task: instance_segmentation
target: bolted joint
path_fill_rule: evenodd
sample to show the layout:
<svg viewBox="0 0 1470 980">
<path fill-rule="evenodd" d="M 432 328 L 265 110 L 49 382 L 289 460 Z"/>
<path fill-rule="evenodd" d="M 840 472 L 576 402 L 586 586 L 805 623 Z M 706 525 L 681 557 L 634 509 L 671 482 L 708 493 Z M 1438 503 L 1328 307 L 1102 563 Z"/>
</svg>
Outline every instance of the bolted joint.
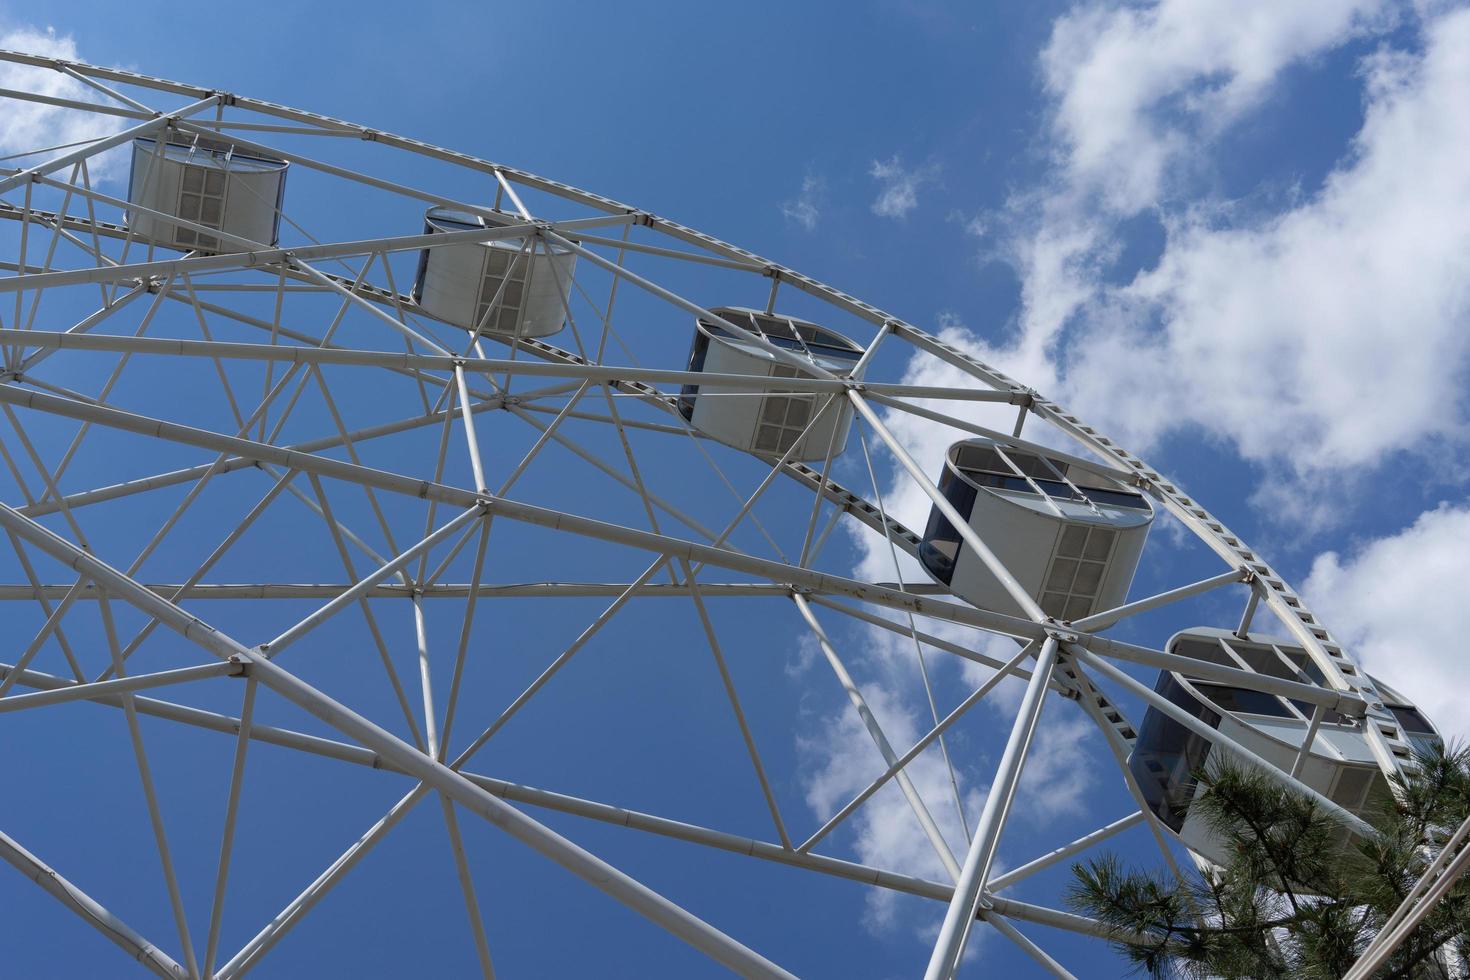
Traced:
<svg viewBox="0 0 1470 980">
<path fill-rule="evenodd" d="M 228 662 L 233 668 L 227 676 L 240 677 L 247 676 L 249 671 L 249 661 L 238 653 L 228 658 Z"/>
<path fill-rule="evenodd" d="M 1077 643 L 1080 637 L 1077 632 L 1061 628 L 1061 624 L 1053 619 L 1049 619 L 1044 627 L 1045 635 L 1061 644 Z"/>
</svg>

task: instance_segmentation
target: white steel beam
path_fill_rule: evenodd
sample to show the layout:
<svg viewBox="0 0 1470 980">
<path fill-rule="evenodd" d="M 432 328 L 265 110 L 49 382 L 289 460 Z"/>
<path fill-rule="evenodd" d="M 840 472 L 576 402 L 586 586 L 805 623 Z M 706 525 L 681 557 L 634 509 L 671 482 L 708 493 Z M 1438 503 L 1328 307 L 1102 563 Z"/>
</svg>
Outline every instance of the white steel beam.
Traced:
<svg viewBox="0 0 1470 980">
<path fill-rule="evenodd" d="M 1 502 L 0 523 L 55 559 L 98 583 L 104 590 L 163 620 L 166 625 L 223 659 L 238 657 L 247 663 L 255 679 L 325 723 L 370 748 L 420 780 L 423 787 L 444 793 L 473 812 L 732 970 L 752 976 L 790 978 L 791 974 L 617 869 L 475 785 L 459 773 L 416 749 L 189 613 L 156 596 L 116 570 Z"/>
</svg>

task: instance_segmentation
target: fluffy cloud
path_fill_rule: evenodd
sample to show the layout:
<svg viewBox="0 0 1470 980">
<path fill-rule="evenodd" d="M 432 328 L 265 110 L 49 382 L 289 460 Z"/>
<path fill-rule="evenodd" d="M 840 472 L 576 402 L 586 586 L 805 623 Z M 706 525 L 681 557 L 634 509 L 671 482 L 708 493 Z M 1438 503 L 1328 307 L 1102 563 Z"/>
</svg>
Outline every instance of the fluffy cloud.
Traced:
<svg viewBox="0 0 1470 980">
<path fill-rule="evenodd" d="M 1110 206 L 1128 213 L 1153 204 L 1167 188 L 1171 169 L 1186 165 L 1191 147 L 1216 134 L 1261 102 L 1283 67 L 1340 45 L 1350 38 L 1385 26 L 1391 5 L 1383 0 L 1310 0 L 1286 4 L 1270 0 L 1163 0 L 1150 6 L 1085 3 L 1058 19 L 1041 60 L 1046 88 L 1055 101 L 1054 136 L 1070 181 L 1098 191 Z"/>
<path fill-rule="evenodd" d="M 126 121 L 120 117 L 98 115 L 43 104 L 13 101 L 7 107 L 7 115 L 0 129 L 0 156 L 59 145 L 105 137 L 121 129 Z M 0 88 L 80 101 L 95 101 L 96 92 L 73 78 L 54 70 L 0 62 Z M 52 28 L 39 29 L 22 27 L 0 31 L 0 49 L 71 60 L 81 60 L 74 39 L 67 35 L 57 35 Z M 94 183 L 116 175 L 120 156 L 117 151 L 111 151 L 89 161 L 89 174 Z M 25 157 L 8 165 L 27 165 L 37 162 L 44 157 Z"/>
<path fill-rule="evenodd" d="M 1012 205 L 1008 253 L 1023 283 L 1016 335 L 991 358 L 1016 365 L 1015 376 L 1058 398 L 1137 451 L 1148 452 L 1173 432 L 1198 430 L 1267 469 L 1262 495 L 1289 504 L 1300 481 L 1374 467 L 1395 452 L 1438 448 L 1468 432 L 1460 400 L 1470 346 L 1470 227 L 1455 217 L 1470 210 L 1470 117 L 1461 104 L 1470 84 L 1470 10 L 1455 9 L 1423 23 L 1420 51 L 1380 51 L 1362 63 L 1364 124 L 1319 190 L 1278 213 L 1242 217 L 1228 205 L 1205 198 L 1177 203 L 1159 177 L 1187 146 L 1201 160 L 1224 124 L 1269 97 L 1269 82 L 1286 66 L 1388 22 L 1377 4 L 1343 2 L 1263 8 L 1208 4 L 1184 14 L 1169 0 L 1148 8 L 1083 8 L 1058 22 L 1044 60 L 1048 85 L 1056 99 L 1056 171 Z M 1158 263 L 1126 285 L 1107 285 L 1104 274 L 1114 257 L 1120 216 L 1146 205 L 1161 218 L 1168 238 Z M 1192 51 L 1200 31 L 1226 39 L 1199 72 L 1179 67 L 1170 38 Z M 1254 25 L 1248 38 L 1236 23 Z"/>
<path fill-rule="evenodd" d="M 896 155 L 887 161 L 873 161 L 869 173 L 879 184 L 879 193 L 871 205 L 872 212 L 883 217 L 903 219 L 918 206 L 918 190 L 935 179 L 935 171 L 931 168 L 910 169 L 905 167 L 900 157 Z"/>
<path fill-rule="evenodd" d="M 1464 600 L 1464 583 L 1470 579 L 1470 503 L 1454 506 L 1446 503 L 1421 515 L 1414 524 L 1398 533 L 1366 542 L 1347 556 L 1331 551 L 1318 557 L 1302 590 L 1313 608 L 1370 673 L 1414 700 L 1448 736 L 1470 738 L 1470 705 L 1462 685 L 1470 633 L 1470 609 Z"/>
<path fill-rule="evenodd" d="M 1115 294 L 1084 335 L 1068 373 L 1078 389 L 1078 402 L 1110 415 L 1121 432 L 1146 445 L 1170 428 L 1193 423 L 1234 441 L 1244 455 L 1259 461 L 1289 455 L 1298 468 L 1321 470 L 1375 463 L 1393 452 L 1464 433 L 1457 403 L 1470 346 L 1470 227 L 1456 216 L 1470 213 L 1470 114 L 1463 112 L 1463 95 L 1470 90 L 1470 10 L 1435 24 L 1423 59 L 1380 55 L 1367 67 L 1367 116 L 1347 162 L 1330 176 L 1314 200 L 1255 225 L 1224 229 L 1186 222 L 1175 228 L 1159 266 Z M 1159 412 L 1159 396 L 1167 398 L 1171 411 Z M 1149 398 L 1125 397 L 1143 390 Z"/>
<path fill-rule="evenodd" d="M 807 773 L 806 800 L 813 814 L 823 822 L 885 770 L 884 763 L 860 718 L 844 703 L 843 710 L 823 719 L 799 744 Z M 847 820 L 847 832 L 854 835 L 853 848 L 858 861 L 942 881 L 949 878 L 898 785 L 891 780 Z M 963 863 L 966 847 L 946 769 L 937 748 L 929 749 L 905 769 L 957 859 Z M 903 751 L 927 731 L 929 722 L 883 684 L 865 684 L 863 690 L 870 707 L 897 751 Z M 881 929 L 894 928 L 898 896 L 878 888 L 867 897 L 868 926 Z M 967 814 L 979 814 L 985 795 L 972 789 L 964 793 Z"/>
</svg>

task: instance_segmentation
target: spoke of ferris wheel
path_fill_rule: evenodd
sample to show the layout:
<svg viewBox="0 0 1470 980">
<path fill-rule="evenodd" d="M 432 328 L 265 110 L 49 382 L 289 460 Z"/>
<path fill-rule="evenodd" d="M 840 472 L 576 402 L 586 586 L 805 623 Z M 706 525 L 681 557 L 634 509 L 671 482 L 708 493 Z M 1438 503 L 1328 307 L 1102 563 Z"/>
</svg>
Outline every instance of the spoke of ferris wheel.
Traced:
<svg viewBox="0 0 1470 980">
<path fill-rule="evenodd" d="M 308 473 L 359 483 L 417 498 L 431 497 L 466 507 L 482 504 L 492 512 L 519 522 L 554 528 L 580 536 L 597 538 L 665 555 L 678 555 L 800 587 L 808 587 L 913 611 L 922 615 L 968 623 L 1003 633 L 1031 638 L 1043 631 L 1036 624 L 992 611 L 906 594 L 837 576 L 736 553 L 727 549 L 659 535 L 519 501 L 493 497 L 483 498 L 470 491 L 437 484 L 398 474 L 142 416 L 111 407 L 86 404 L 0 383 L 0 403 L 22 406 L 59 416 L 96 422 L 110 428 L 135 432 L 173 442 L 250 457 L 262 464 L 299 468 Z"/>
<path fill-rule="evenodd" d="M 681 561 L 681 567 L 711 652 L 720 674 L 723 685 L 766 803 L 783 847 L 791 849 L 792 843 L 767 777 L 765 768 L 742 706 L 725 658 L 723 654 L 696 578 L 687 561 Z"/>
<path fill-rule="evenodd" d="M 65 472 L 92 426 L 84 423 L 80 426 L 58 463 L 56 472 L 58 480 Z M 123 353 L 113 367 L 95 399 L 89 399 L 99 403 L 105 402 L 113 387 L 118 381 L 130 355 Z M 138 329 L 139 335 L 147 329 L 158 309 L 160 300 L 156 300 L 146 312 Z M 31 363 L 37 355 L 32 355 L 32 359 L 27 359 L 21 366 L 22 372 L 29 372 Z M 168 292 L 171 282 L 160 287 L 160 297 Z M 49 490 L 42 498 L 42 504 L 49 498 Z M 91 316 L 86 320 L 94 320 Z"/>
<path fill-rule="evenodd" d="M 18 270 L 16 278 L 22 287 L 15 290 L 13 327 L 20 327 L 24 296 L 23 286 L 27 275 L 27 253 L 28 239 L 31 221 L 33 183 L 28 182 L 25 186 L 24 202 L 22 206 L 20 243 L 17 261 Z M 7 370 L 13 370 L 15 365 L 15 352 L 13 348 L 6 348 L 4 362 Z"/>
<path fill-rule="evenodd" d="M 138 478 L 123 483 L 70 494 L 65 499 L 68 507 L 79 508 L 193 480 L 208 470 L 210 463 Z M 441 412 L 430 416 L 414 416 L 356 430 L 352 435 L 358 442 L 407 431 L 443 421 L 446 413 Z M 338 437 L 324 437 L 282 447 L 296 452 L 314 453 L 340 446 Z M 27 516 L 40 516 L 60 510 L 58 503 L 30 503 L 19 510 Z M 233 454 L 223 468 L 225 473 L 257 466 L 256 459 Z M 478 402 L 471 409 L 477 413 L 500 408 L 499 402 Z M 71 400 L 90 401 L 76 396 L 69 396 Z M 4 443 L 0 442 L 0 454 Z"/>
<path fill-rule="evenodd" d="M 228 662 L 216 662 L 207 664 L 78 685 L 68 688 L 0 698 L 0 714 L 27 710 L 80 700 L 86 700 L 134 691 L 187 683 L 192 681 L 240 673 L 242 668 Z M 19 671 L 21 661 L 16 662 Z"/>
<path fill-rule="evenodd" d="M 1045 703 L 1046 684 L 1056 665 L 1058 641 L 1048 635 L 1036 657 L 1036 665 L 1016 714 L 1015 720 L 991 785 L 962 870 L 959 876 L 925 974 L 926 980 L 948 980 L 957 970 L 970 930 L 980 910 L 986 881 L 998 850 L 998 844 L 1018 786 L 1025 759 Z"/>
<path fill-rule="evenodd" d="M 59 71 L 130 108 L 153 116 L 158 114 L 158 110 L 148 106 L 117 91 L 117 90 L 79 72 L 67 65 L 58 63 L 55 67 Z"/>
<path fill-rule="evenodd" d="M 46 488 L 59 501 L 61 497 L 51 471 L 47 468 L 12 408 L 8 404 L 0 407 L 17 438 L 28 457 L 32 467 L 40 477 Z M 86 549 L 90 546 L 79 524 L 68 507 L 62 505 L 60 512 L 78 542 Z M 23 492 L 27 499 L 31 499 L 29 492 Z M 17 471 L 16 476 L 18 483 L 20 478 Z"/>
<path fill-rule="evenodd" d="M 989 880 L 986 886 L 988 892 L 997 892 L 1018 882 L 1031 875 L 1085 850 L 1115 835 L 1136 825 L 1145 819 L 1144 811 L 1134 811 L 1067 844 Z"/>
<path fill-rule="evenodd" d="M 682 551 L 669 551 L 654 560 L 558 657 L 554 659 L 508 707 L 471 744 L 462 757 L 467 758 L 481 747 L 543 686 L 570 660 L 572 656 L 636 594 L 638 589 L 646 583 L 676 555 L 687 557 Z M 720 549 L 726 539 L 738 526 L 768 487 L 773 483 L 779 467 L 773 467 L 762 482 L 748 498 L 734 517 L 711 543 L 710 550 Z M 705 561 L 691 569 L 689 581 L 705 567 Z M 785 452 L 788 457 L 794 450 L 796 443 Z"/>
<path fill-rule="evenodd" d="M 510 405 L 506 407 L 511 415 L 521 419 L 538 430 L 545 436 L 550 432 L 550 437 L 577 456 L 629 489 L 637 493 L 637 488 L 633 481 L 579 443 L 527 414 L 519 405 Z M 648 499 L 656 506 L 707 540 L 711 540 L 717 535 L 705 525 L 659 495 L 650 493 Z M 503 491 L 496 496 L 504 496 Z"/>
<path fill-rule="evenodd" d="M 122 949 L 133 959 L 164 980 L 184 980 L 188 975 L 185 968 L 58 872 L 5 833 L 0 832 L 0 857 L 52 896 L 89 926 Z"/>
<path fill-rule="evenodd" d="M 366 576 L 357 580 L 347 590 L 261 646 L 264 655 L 272 659 L 278 657 L 283 650 L 350 605 L 356 603 L 372 588 L 386 579 L 397 575 L 419 555 L 432 549 L 482 516 L 481 510 L 476 507 L 464 511 L 436 530 Z"/>
<path fill-rule="evenodd" d="M 125 571 L 130 577 L 137 573 L 146 559 L 194 502 L 211 479 L 221 471 L 229 454 L 220 454 L 208 467 Z M 198 581 L 238 538 L 282 488 L 287 487 L 294 470 L 278 480 L 277 484 L 247 516 L 186 583 L 185 588 Z M 270 404 L 286 386 L 295 372 L 295 366 L 281 378 L 277 386 L 266 394 L 249 419 L 242 423 L 240 433 L 246 433 L 257 416 L 263 418 Z M 150 620 L 121 652 L 121 659 L 125 662 L 158 624 Z M 99 675 L 98 680 L 105 680 L 110 674 L 110 667 Z M 282 415 L 282 424 L 290 407 Z"/>
<path fill-rule="evenodd" d="M 41 628 L 16 661 L 12 673 L 6 676 L 0 683 L 0 699 L 4 697 L 15 683 L 20 671 L 24 671 L 34 657 L 40 652 L 46 641 L 56 630 L 72 604 L 81 593 L 85 580 L 79 577 L 68 590 L 54 610 L 50 610 Z M 18 553 L 21 545 L 11 537 Z M 48 609 L 47 605 L 43 600 L 42 605 L 43 609 Z M 6 702 L 0 700 L 0 706 Z"/>
<path fill-rule="evenodd" d="M 481 912 L 474 885 L 453 802 L 441 792 L 438 796 L 469 922 L 483 978 L 494 980 L 495 972 Z"/>
<path fill-rule="evenodd" d="M 53 630 L 59 646 L 76 682 L 84 682 L 86 678 L 63 628 L 59 618 Z M 34 589 L 39 583 L 35 570 L 18 537 L 13 532 L 7 532 L 6 536 L 30 585 Z M 45 596 L 37 592 L 35 598 L 43 613 L 49 620 L 55 612 Z M 80 588 L 84 585 L 80 578 L 67 590 L 68 594 L 74 589 Z M 0 453 L 9 462 L 8 453 Z M 3 450 L 4 441 L 0 439 L 0 450 Z M 28 494 L 22 485 L 23 494 Z"/>
<path fill-rule="evenodd" d="M 881 726 L 804 597 L 798 594 L 793 596 L 793 601 L 815 637 L 836 677 L 885 762 L 895 770 L 896 779 L 926 838 L 952 879 L 959 879 L 961 869 L 941 831 L 933 819 L 921 795 L 902 766 L 898 765 L 898 758 Z"/>
<path fill-rule="evenodd" d="M 1072 623 L 1072 628 L 1081 632 L 1097 632 L 1108 628 L 1127 617 L 1148 611 L 1228 585 L 1248 582 L 1251 576 L 1250 570 L 1242 567 L 1200 580 L 1196 582 L 1099 612 Z"/>
<path fill-rule="evenodd" d="M 1369 838 L 1377 836 L 1377 831 L 1361 819 L 1313 788 L 1295 779 L 1234 739 L 1207 726 L 1116 667 L 1085 649 L 1068 644 L 1070 653 L 1079 661 L 1115 683 L 1212 744 L 1250 763 L 1288 791 L 1309 797 L 1330 816 L 1354 832 Z"/>
<path fill-rule="evenodd" d="M 379 656 L 387 678 L 407 724 L 415 745 L 422 751 L 426 751 L 426 743 L 395 666 L 374 614 L 368 603 L 359 596 L 356 602 Z M 321 512 L 347 576 L 353 579 L 357 577 L 341 531 L 333 516 L 331 507 L 324 488 L 316 473 L 307 473 L 314 493 L 321 507 Z M 259 656 L 265 660 L 267 656 L 263 651 Z"/>
<path fill-rule="evenodd" d="M 424 599 L 464 599 L 472 594 L 482 598 L 613 598 L 628 588 L 628 582 L 542 582 L 498 583 L 436 582 L 431 574 L 429 580 L 408 585 L 400 583 L 381 583 L 366 593 L 366 599 L 407 599 L 418 590 Z M 333 599 L 355 583 L 338 581 L 307 583 L 257 582 L 215 582 L 190 584 L 184 597 L 191 600 L 288 599 Z M 699 582 L 703 597 L 750 597 L 789 598 L 791 586 L 772 582 Z M 39 583 L 35 584 L 0 583 L 0 602 L 33 601 L 38 598 L 61 599 L 71 590 L 70 584 Z M 688 585 L 684 584 L 647 583 L 634 591 L 636 597 L 659 598 L 683 598 L 689 595 Z M 173 601 L 173 594 L 185 588 L 185 582 L 148 582 L 144 587 Z M 904 590 L 917 595 L 949 595 L 942 588 L 932 585 L 918 586 L 906 582 Z M 830 603 L 818 592 L 809 589 L 806 593 L 811 603 L 848 611 L 852 608 Z M 77 599 L 94 601 L 98 594 L 93 586 L 83 585 Z M 939 649 L 947 649 L 921 631 L 920 640 Z M 999 667 L 1002 660 L 964 658 Z M 882 582 L 874 584 L 897 591 L 897 583 Z M 911 635 L 906 628 L 892 623 L 905 638 Z M 1028 671 L 1017 671 L 1017 676 L 1024 680 L 1030 676 Z M 1053 690 L 1066 690 L 1060 684 L 1053 684 Z"/>
<path fill-rule="evenodd" d="M 710 650 L 719 671 L 724 688 L 753 767 L 762 793 L 782 844 L 789 848 L 791 841 L 766 775 L 766 771 L 748 723 L 697 582 L 697 574 L 687 559 L 680 557 L 678 562 Z M 602 389 L 612 418 L 617 429 L 631 475 L 643 500 L 652 531 L 659 532 L 656 515 L 619 413 L 607 387 L 603 384 Z M 679 581 L 670 567 L 670 579 L 675 585 Z M 572 315 L 568 306 L 566 312 L 570 322 Z M 727 531 L 716 543 L 729 535 Z"/>
<path fill-rule="evenodd" d="M 1076 980 L 1075 976 L 1064 968 L 1052 957 L 1017 929 L 1003 916 L 993 913 L 987 913 L 982 920 L 989 924 L 1020 948 L 1052 975 L 1063 980 Z"/>
<path fill-rule="evenodd" d="M 467 660 L 474 619 L 478 606 L 479 592 L 492 523 L 488 518 L 479 523 L 479 538 L 472 568 L 464 615 L 462 619 L 452 675 L 441 728 L 441 737 L 437 759 L 441 762 L 445 761 L 458 705 L 465 665 Z"/>
<path fill-rule="evenodd" d="M 837 601 L 819 592 L 808 595 L 811 602 L 907 638 L 912 637 L 927 645 L 994 670 L 1002 668 L 1006 662 L 982 652 L 968 648 L 935 635 L 900 624 L 844 602 Z M 1020 639 L 1031 635 L 1032 624 L 1020 620 L 1017 631 L 949 620 L 953 624 Z M 912 594 L 948 595 L 949 593 L 932 586 L 916 588 L 914 583 L 886 583 L 885 588 Z M 1015 675 L 1022 680 L 1029 680 L 1030 671 L 1019 667 L 1014 670 Z M 1049 686 L 1059 692 L 1065 691 L 1064 686 L 1054 680 Z"/>
<path fill-rule="evenodd" d="M 684 436 L 687 430 L 674 425 L 630 418 L 623 418 L 624 427 L 670 435 Z M 562 409 L 528 402 L 525 396 L 517 395 L 517 407 L 529 412 L 552 415 L 558 414 Z M 567 414 L 571 418 L 608 424 L 612 424 L 612 418 L 608 415 L 582 411 L 573 411 Z M 709 439 L 708 435 L 695 431 L 695 437 L 701 439 Z"/>
<path fill-rule="evenodd" d="M 942 720 L 937 720 L 932 729 L 901 756 L 890 760 L 888 768 L 835 814 L 796 849 L 807 853 L 892 778 L 897 775 L 960 718 L 1008 676 L 1019 676 L 1022 672 L 1018 666 L 1036 653 L 1037 641 L 1026 645 L 1009 661 L 1004 664 Z"/>
<path fill-rule="evenodd" d="M 177 603 L 190 596 L 201 579 L 228 551 L 244 534 L 254 522 L 298 474 L 299 470 L 289 470 L 286 474 L 277 479 L 266 493 L 235 526 L 187 580 L 175 589 L 169 590 L 168 598 L 170 602 Z M 160 623 L 158 619 L 149 619 L 123 649 L 121 658 L 125 663 Z"/>
<path fill-rule="evenodd" d="M 353 463 L 361 465 L 361 460 L 324 376 L 318 365 L 312 365 L 308 370 L 314 377 L 326 407 L 349 458 Z M 381 508 L 376 492 L 370 487 L 363 487 L 366 498 L 382 533 L 389 552 L 396 552 L 398 548 L 389 523 Z M 470 424 L 470 416 L 466 413 L 466 424 Z"/>
<path fill-rule="evenodd" d="M 144 112 L 39 93 L 21 91 L 10 89 L 0 89 L 0 98 L 22 100 L 56 107 L 125 118 L 143 120 L 154 118 L 158 114 L 153 111 Z M 12 157 L 33 155 L 52 150 L 68 148 L 98 141 L 106 137 L 100 136 L 89 139 L 67 144 L 12 155 Z"/>
<path fill-rule="evenodd" d="M 224 818 L 222 825 L 220 848 L 203 964 L 205 977 L 213 978 L 223 916 L 223 910 L 233 849 L 234 836 L 248 748 L 252 739 L 253 712 L 258 684 L 255 679 L 247 677 L 243 697 Z"/>
<path fill-rule="evenodd" d="M 482 788 L 505 799 L 780 864 L 793 866 L 873 886 L 946 902 L 954 892 L 951 886 L 823 855 L 798 853 L 781 845 L 624 808 L 466 772 L 465 777 Z M 285 748 L 379 770 L 399 771 L 370 748 L 270 726 L 254 725 L 250 738 Z M 988 895 L 996 910 L 1012 917 L 1099 938 L 1119 938 L 1108 926 L 1087 918 Z M 139 713 L 227 735 L 237 735 L 240 728 L 239 718 L 140 696 L 136 698 Z M 42 673 L 26 670 L 19 683 L 48 690 L 66 686 L 68 682 Z M 94 703 L 120 708 L 117 698 L 103 699 Z"/>
<path fill-rule="evenodd" d="M 757 976 L 790 976 L 786 972 L 673 903 L 490 794 L 450 768 L 439 763 L 194 616 L 147 591 L 126 576 L 1 502 L 0 523 L 54 558 L 95 581 L 107 592 L 160 617 L 186 638 L 225 659 L 239 657 L 257 679 L 288 700 L 344 734 L 381 754 L 385 760 L 421 781 L 421 789 L 443 791 L 469 809 L 728 967 Z M 222 975 L 238 969 L 238 965 L 227 965 Z"/>
<path fill-rule="evenodd" d="M 896 580 L 902 583 L 903 571 L 891 533 L 882 492 L 876 477 L 866 437 L 860 425 L 858 434 L 863 457 L 882 525 Z M 937 739 L 949 779 L 956 811 L 966 843 L 971 839 L 970 830 L 947 745 L 941 734 Z M 931 715 L 931 722 L 937 728 L 940 722 L 922 644 L 914 635 L 913 644 L 922 683 Z M 908 614 L 907 619 L 911 634 L 917 633 L 917 624 L 912 614 Z M 884 328 L 878 339 L 888 332 Z"/>
<path fill-rule="evenodd" d="M 132 692 L 122 692 L 120 697 L 128 728 L 137 767 L 149 814 L 159 858 L 188 973 L 191 978 L 200 978 L 196 954 L 190 934 L 181 891 L 174 868 L 161 810 L 156 794 Z M 108 648 L 113 666 L 120 680 L 124 672 L 109 600 L 104 595 L 98 604 Z M 243 669 L 243 664 L 226 661 L 233 669 Z"/>
<path fill-rule="evenodd" d="M 494 973 L 472 877 L 452 801 L 442 793 L 438 793 L 442 816 L 478 955 L 484 976 L 493 977 Z M 427 626 L 419 597 L 412 598 L 416 642 L 418 655 L 424 726 L 427 751 L 437 760 L 443 760 L 443 750 L 434 701 Z"/>
<path fill-rule="evenodd" d="M 299 264 L 309 260 L 362 256 L 375 252 L 419 251 L 425 248 L 442 247 L 471 242 L 486 242 L 523 236 L 534 231 L 537 226 L 525 223 L 462 231 L 396 236 L 284 248 L 255 248 L 242 251 L 115 264 L 102 267 L 51 272 L 29 277 L 0 277 L 0 292 L 11 292 L 21 288 L 42 288 L 100 282 L 119 283 L 175 272 L 201 273 L 229 270 L 270 268 L 294 259 Z M 550 225 L 573 234 L 589 222 L 596 226 L 617 222 L 613 217 L 570 219 Z M 22 283 L 17 279 L 35 279 L 31 284 Z M 310 278 L 310 273 L 303 269 L 302 273 Z"/>
</svg>

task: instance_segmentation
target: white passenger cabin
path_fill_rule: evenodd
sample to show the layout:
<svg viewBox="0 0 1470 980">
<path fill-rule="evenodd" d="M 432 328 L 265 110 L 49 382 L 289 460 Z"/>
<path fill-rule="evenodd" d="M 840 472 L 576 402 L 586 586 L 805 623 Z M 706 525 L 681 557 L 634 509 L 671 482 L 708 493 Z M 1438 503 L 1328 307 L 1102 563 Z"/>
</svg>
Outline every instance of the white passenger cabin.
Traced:
<svg viewBox="0 0 1470 980">
<path fill-rule="evenodd" d="M 556 334 L 564 325 L 577 256 L 569 250 L 538 239 L 528 248 L 524 236 L 479 243 L 470 242 L 427 248 L 422 252 L 412 295 L 423 311 L 436 318 L 461 327 L 509 338 L 537 338 Z M 425 234 L 494 228 L 523 222 L 522 218 L 506 215 L 488 216 L 447 207 L 432 207 L 425 215 Z"/>
<path fill-rule="evenodd" d="M 1107 477 L 1066 461 L 984 439 L 969 439 L 950 446 L 938 484 L 939 490 L 1049 617 L 1072 622 L 1124 603 L 1155 512 L 1145 496 Z M 1022 611 L 938 507 L 933 507 L 919 553 L 927 572 L 956 595 L 984 609 L 1015 615 Z"/>
<path fill-rule="evenodd" d="M 828 395 L 723 387 L 717 384 L 685 384 L 679 402 L 682 414 L 696 429 L 734 448 L 776 458 L 791 450 L 790 460 L 825 460 L 829 451 L 838 456 L 846 445 L 853 409 L 840 392 L 818 421 L 812 424 Z M 864 349 L 836 332 L 799 319 L 736 307 L 719 307 L 710 312 L 786 351 L 843 378 L 851 375 Z M 815 377 L 777 359 L 771 352 L 715 323 L 698 317 L 688 363 L 689 372 L 772 377 Z"/>
<path fill-rule="evenodd" d="M 196 142 L 164 142 L 161 148 L 154 138 L 134 139 L 128 197 L 129 203 L 266 246 L 278 243 L 279 217 L 288 162 L 234 150 L 230 143 L 201 139 Z M 165 247 L 213 253 L 243 251 L 246 246 L 194 229 L 181 227 L 141 210 L 129 209 L 127 217 L 128 226 L 140 240 Z"/>
<path fill-rule="evenodd" d="M 1226 860 L 1225 846 L 1201 815 L 1191 814 L 1188 805 L 1200 788 L 1192 774 L 1207 766 L 1213 751 L 1212 744 L 1151 706 L 1144 717 L 1128 764 L 1151 810 L 1198 856 L 1217 865 Z M 1314 706 L 1307 702 L 1190 677 L 1187 672 L 1163 671 L 1154 691 L 1280 768 L 1290 772 L 1307 732 Z M 1360 721 L 1327 710 L 1298 778 L 1357 816 L 1367 816 L 1388 796 L 1389 787 L 1378 766 Z M 1323 686 L 1323 674 L 1303 648 L 1290 641 L 1250 633 L 1245 640 L 1225 629 L 1193 628 L 1172 636 L 1165 652 L 1283 679 Z M 1374 679 L 1407 739 L 1423 749 L 1441 739 L 1433 724 L 1406 699 Z"/>
</svg>

